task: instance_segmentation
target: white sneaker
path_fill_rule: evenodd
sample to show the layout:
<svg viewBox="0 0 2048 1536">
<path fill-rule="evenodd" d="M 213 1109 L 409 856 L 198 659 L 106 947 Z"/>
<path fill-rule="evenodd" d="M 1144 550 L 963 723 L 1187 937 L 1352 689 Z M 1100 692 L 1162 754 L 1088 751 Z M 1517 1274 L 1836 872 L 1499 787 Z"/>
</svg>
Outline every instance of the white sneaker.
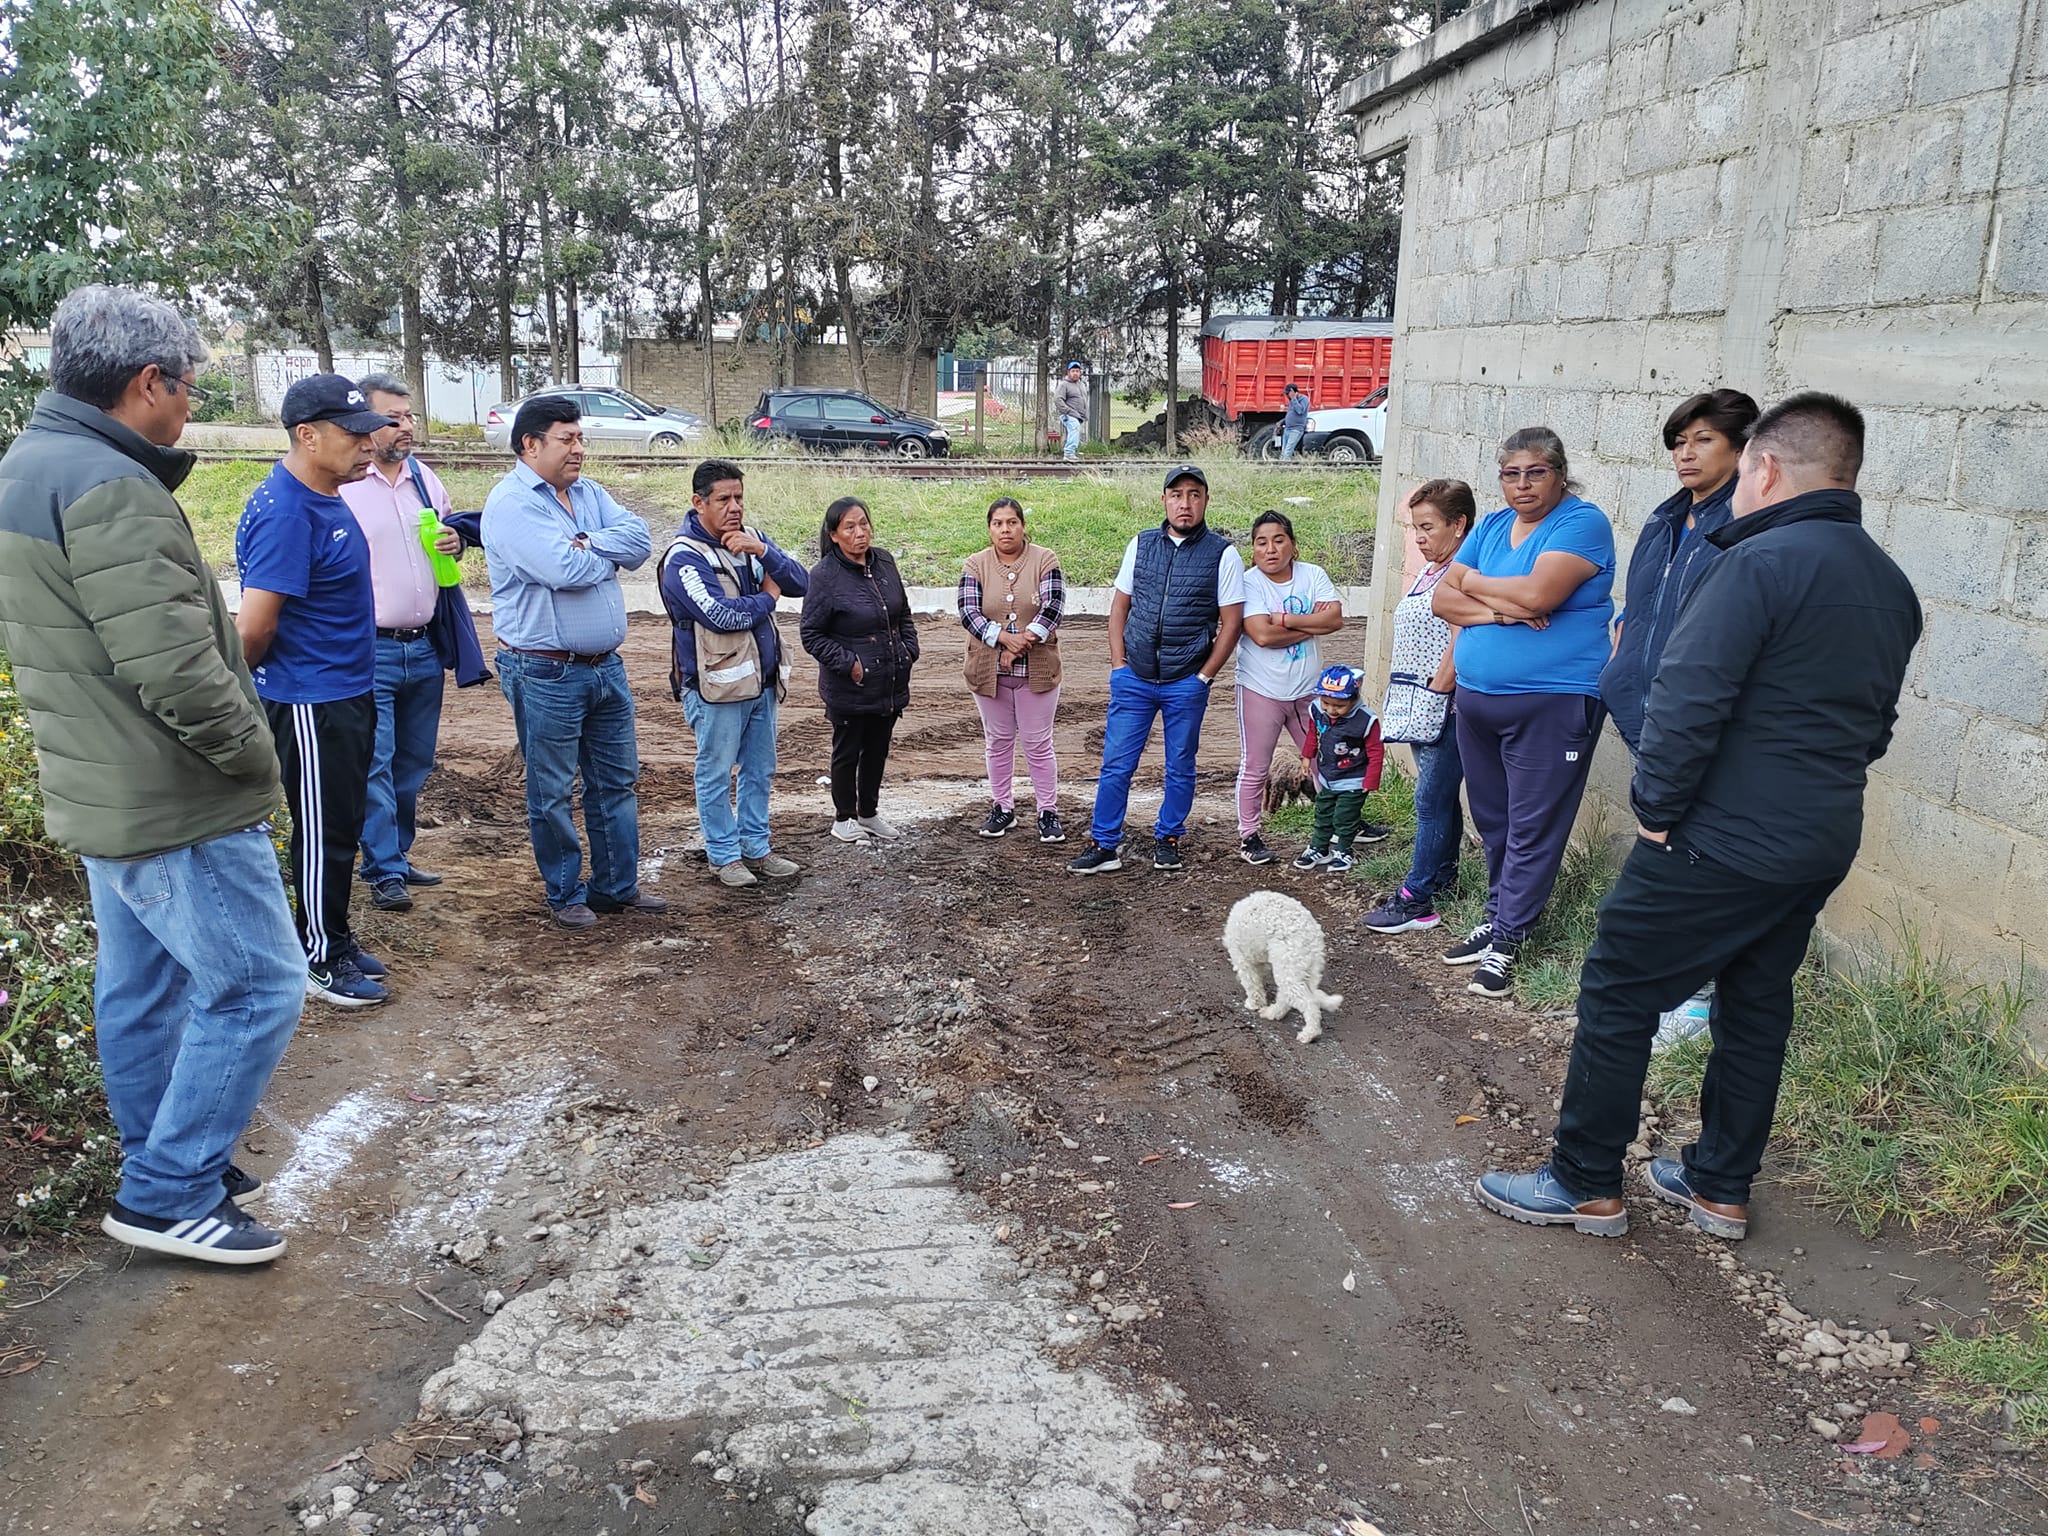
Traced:
<svg viewBox="0 0 2048 1536">
<path fill-rule="evenodd" d="M 874 837 L 884 839 L 898 839 L 903 835 L 900 828 L 878 815 L 858 818 L 858 826 Z"/>
<path fill-rule="evenodd" d="M 869 833 L 863 823 L 857 820 L 840 820 L 834 822 L 830 834 L 836 839 L 849 842 L 865 841 L 869 839 Z"/>
</svg>

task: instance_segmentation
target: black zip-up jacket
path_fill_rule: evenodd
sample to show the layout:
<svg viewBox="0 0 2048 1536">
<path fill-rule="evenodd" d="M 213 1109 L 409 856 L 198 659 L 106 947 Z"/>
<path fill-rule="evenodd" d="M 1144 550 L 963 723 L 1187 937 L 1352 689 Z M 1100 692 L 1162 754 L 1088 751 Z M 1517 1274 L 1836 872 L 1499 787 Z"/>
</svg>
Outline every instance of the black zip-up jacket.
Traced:
<svg viewBox="0 0 2048 1536">
<path fill-rule="evenodd" d="M 1665 647 L 1682 606 L 1720 550 L 1709 537 L 1730 521 L 1732 496 L 1739 477 L 1733 477 L 1699 503 L 1684 488 L 1655 509 L 1642 531 L 1627 569 L 1620 641 L 1599 679 L 1601 698 L 1632 753 L 1639 748 L 1648 695 Z M 1686 538 L 1688 515 L 1695 521 L 1695 537 Z"/>
<path fill-rule="evenodd" d="M 1791 884 L 1838 878 L 1849 870 L 1860 844 L 1867 769 L 1890 745 L 1899 694 L 1923 620 L 1910 580 L 1861 527 L 1861 499 L 1851 490 L 1807 492 L 1734 521 L 1708 537 L 1722 548 L 1682 610 L 1651 689 L 1631 796 L 1640 825 L 1763 881 Z"/>
<path fill-rule="evenodd" d="M 802 648 L 819 662 L 819 693 L 830 714 L 902 714 L 909 705 L 911 668 L 919 656 L 919 642 L 907 595 L 891 554 L 871 546 L 864 565 L 855 565 L 829 543 L 825 555 L 810 571 L 799 622 Z M 857 658 L 863 677 L 856 683 L 851 673 Z"/>
</svg>

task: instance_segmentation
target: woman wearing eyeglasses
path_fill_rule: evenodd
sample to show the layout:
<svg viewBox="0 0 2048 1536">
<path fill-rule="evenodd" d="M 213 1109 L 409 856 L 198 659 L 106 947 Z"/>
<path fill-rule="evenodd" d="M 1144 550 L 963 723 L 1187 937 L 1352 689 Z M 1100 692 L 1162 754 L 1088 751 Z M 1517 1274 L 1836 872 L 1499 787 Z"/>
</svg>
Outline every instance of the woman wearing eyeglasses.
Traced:
<svg viewBox="0 0 2048 1536">
<path fill-rule="evenodd" d="M 1478 522 L 1433 593 L 1433 612 L 1460 629 L 1455 648 L 1457 733 L 1470 809 L 1485 847 L 1489 882 L 1485 922 L 1443 956 L 1445 964 L 1478 966 L 1468 991 L 1495 999 L 1510 997 L 1515 956 L 1551 896 L 1582 796 L 1603 715 L 1598 681 L 1608 659 L 1615 549 L 1611 523 L 1602 510 L 1572 493 L 1564 444 L 1549 428 L 1529 427 L 1509 435 L 1499 450 L 1499 477 L 1505 505 Z"/>
</svg>

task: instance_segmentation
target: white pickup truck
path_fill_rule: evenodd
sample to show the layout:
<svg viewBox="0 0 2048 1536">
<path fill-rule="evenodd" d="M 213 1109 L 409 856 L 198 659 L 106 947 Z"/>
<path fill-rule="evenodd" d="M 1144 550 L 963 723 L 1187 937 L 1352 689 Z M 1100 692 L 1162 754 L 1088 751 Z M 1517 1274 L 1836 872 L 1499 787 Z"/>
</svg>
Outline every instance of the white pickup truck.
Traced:
<svg viewBox="0 0 2048 1536">
<path fill-rule="evenodd" d="M 1352 408 L 1313 409 L 1297 454 L 1327 458 L 1336 463 L 1363 464 L 1377 461 L 1384 445 L 1387 416 L 1387 389 L 1381 388 Z M 1249 446 L 1252 457 L 1271 462 L 1279 459 L 1282 446 L 1278 427 L 1261 429 Z"/>
</svg>

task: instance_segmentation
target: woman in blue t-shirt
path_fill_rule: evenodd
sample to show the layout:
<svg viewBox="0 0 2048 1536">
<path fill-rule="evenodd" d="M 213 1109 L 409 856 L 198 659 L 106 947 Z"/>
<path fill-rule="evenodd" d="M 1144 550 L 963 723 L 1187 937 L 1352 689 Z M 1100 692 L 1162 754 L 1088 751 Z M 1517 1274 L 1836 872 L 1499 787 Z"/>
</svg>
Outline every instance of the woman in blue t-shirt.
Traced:
<svg viewBox="0 0 2048 1536">
<path fill-rule="evenodd" d="M 1552 892 L 1584 790 L 1602 718 L 1599 679 L 1609 655 L 1615 551 L 1611 524 L 1602 510 L 1572 493 L 1562 439 L 1548 428 L 1529 427 L 1512 433 L 1499 449 L 1499 477 L 1506 505 L 1479 521 L 1434 591 L 1433 612 L 1460 629 L 1455 646 L 1457 732 L 1470 809 L 1486 850 L 1489 884 L 1485 922 L 1442 957 L 1447 965 L 1477 964 L 1469 992 L 1502 999 L 1511 995 L 1514 958 Z"/>
</svg>

